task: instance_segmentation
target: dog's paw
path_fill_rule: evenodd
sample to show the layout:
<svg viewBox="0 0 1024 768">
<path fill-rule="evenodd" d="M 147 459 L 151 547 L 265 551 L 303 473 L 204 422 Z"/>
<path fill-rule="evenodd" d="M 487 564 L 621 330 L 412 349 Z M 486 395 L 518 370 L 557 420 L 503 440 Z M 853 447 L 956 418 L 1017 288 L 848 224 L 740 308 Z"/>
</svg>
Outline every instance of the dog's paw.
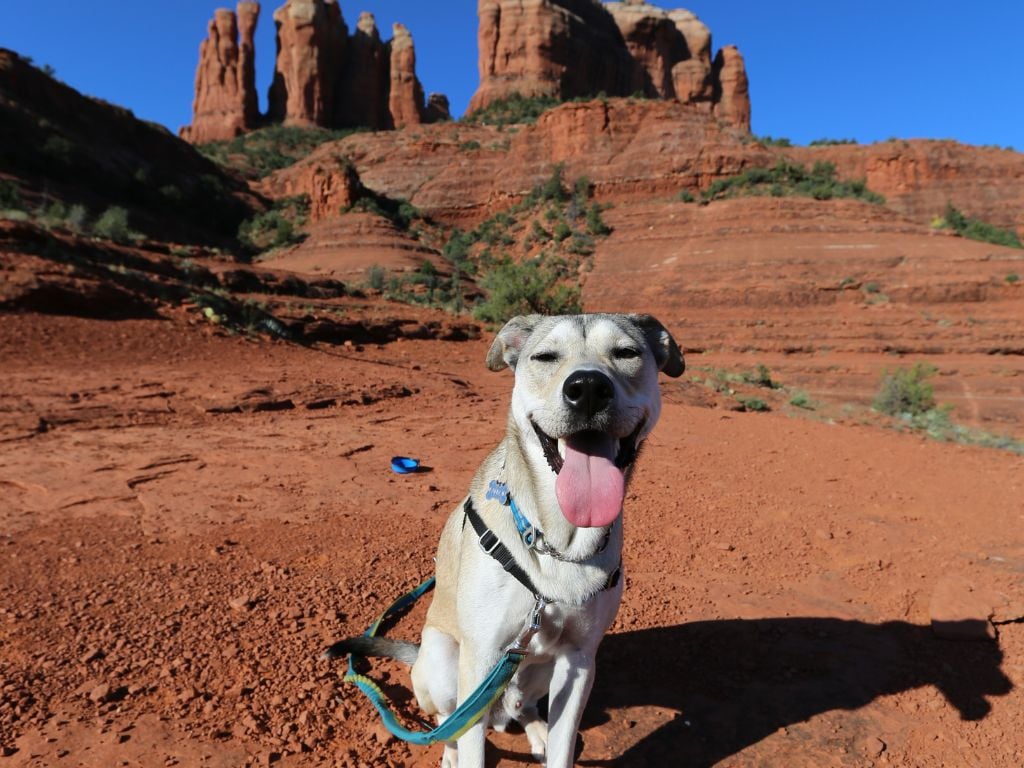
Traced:
<svg viewBox="0 0 1024 768">
<path fill-rule="evenodd" d="M 542 764 L 546 764 L 546 749 L 548 737 L 548 731 L 547 724 L 539 718 L 530 722 L 525 725 L 525 730 L 533 756 Z"/>
</svg>

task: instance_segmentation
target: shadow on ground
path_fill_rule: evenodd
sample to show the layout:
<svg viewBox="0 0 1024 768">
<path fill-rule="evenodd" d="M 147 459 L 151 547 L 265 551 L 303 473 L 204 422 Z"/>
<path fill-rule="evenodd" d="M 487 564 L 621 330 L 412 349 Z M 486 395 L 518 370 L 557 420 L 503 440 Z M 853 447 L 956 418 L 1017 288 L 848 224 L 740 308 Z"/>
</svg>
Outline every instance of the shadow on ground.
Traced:
<svg viewBox="0 0 1024 768">
<path fill-rule="evenodd" d="M 1014 686 L 1001 670 L 1002 654 L 996 643 L 984 641 L 956 642 L 937 639 L 929 628 L 902 622 L 876 624 L 825 618 L 782 618 L 774 619 L 708 621 L 608 635 L 599 651 L 597 680 L 582 727 L 584 731 L 607 720 L 611 710 L 630 707 L 656 706 L 676 710 L 679 715 L 631 745 L 611 761 L 581 761 L 581 765 L 639 766 L 665 764 L 665 759 L 689 766 L 709 766 L 735 754 L 780 729 L 832 710 L 855 710 L 882 696 L 925 686 L 936 686 L 964 720 L 982 720 L 993 707 L 987 697 L 1007 695 Z"/>
</svg>

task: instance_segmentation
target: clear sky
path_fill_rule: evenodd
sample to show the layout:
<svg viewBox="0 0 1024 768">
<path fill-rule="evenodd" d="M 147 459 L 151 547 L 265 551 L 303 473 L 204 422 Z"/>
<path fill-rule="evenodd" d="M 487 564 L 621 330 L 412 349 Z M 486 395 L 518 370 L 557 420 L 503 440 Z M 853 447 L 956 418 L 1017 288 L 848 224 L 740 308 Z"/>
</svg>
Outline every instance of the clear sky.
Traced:
<svg viewBox="0 0 1024 768">
<path fill-rule="evenodd" d="M 817 138 L 854 138 L 864 143 L 889 138 L 954 138 L 966 143 L 1024 147 L 1024 0 L 985 0 L 973 3 L 915 0 L 690 0 L 684 3 L 712 29 L 714 47 L 736 43 L 745 57 L 750 78 L 754 132 L 804 143 Z M 134 0 L 47 0 L 20 2 L 0 2 L 0 44 L 55 68 L 58 77 L 83 92 L 132 109 L 137 116 L 161 123 L 174 130 L 190 121 L 193 83 L 199 45 L 214 9 L 226 3 L 209 0 Z M 341 0 L 342 12 L 351 29 L 361 10 L 373 11 L 384 38 L 390 38 L 391 22 L 401 21 L 412 31 L 416 45 L 419 76 L 426 90 L 448 93 L 455 115 L 462 113 L 478 82 L 475 0 Z M 265 107 L 275 52 L 272 12 L 283 0 L 265 3 L 257 34 L 257 68 L 261 105 Z"/>
</svg>

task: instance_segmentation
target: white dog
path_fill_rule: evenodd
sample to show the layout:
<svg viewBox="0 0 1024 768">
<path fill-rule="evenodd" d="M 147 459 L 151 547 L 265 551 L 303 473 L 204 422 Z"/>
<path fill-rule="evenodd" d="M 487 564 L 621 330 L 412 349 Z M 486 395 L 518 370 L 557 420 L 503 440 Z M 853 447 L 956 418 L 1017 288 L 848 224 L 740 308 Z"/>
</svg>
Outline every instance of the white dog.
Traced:
<svg viewBox="0 0 1024 768">
<path fill-rule="evenodd" d="M 677 378 L 685 368 L 678 345 L 658 321 L 647 315 L 590 314 L 552 317 L 536 315 L 513 318 L 499 333 L 486 358 L 490 370 L 514 369 L 515 379 L 506 435 L 474 475 L 467 498 L 452 512 L 441 535 L 436 561 L 436 587 L 419 646 L 378 638 L 356 638 L 333 645 L 326 654 L 333 658 L 349 652 L 389 656 L 412 663 L 412 684 L 421 709 L 443 721 L 480 684 L 511 645 L 519 642 L 527 653 L 497 706 L 453 744 L 446 744 L 442 767 L 483 768 L 486 726 L 502 727 L 513 718 L 523 724 L 534 755 L 551 768 L 572 766 L 579 722 L 594 681 L 596 650 L 616 614 L 621 598 L 622 507 L 629 473 L 642 440 L 651 432 L 660 414 L 658 370 Z M 547 725 L 538 715 L 537 702 L 549 695 Z"/>
</svg>

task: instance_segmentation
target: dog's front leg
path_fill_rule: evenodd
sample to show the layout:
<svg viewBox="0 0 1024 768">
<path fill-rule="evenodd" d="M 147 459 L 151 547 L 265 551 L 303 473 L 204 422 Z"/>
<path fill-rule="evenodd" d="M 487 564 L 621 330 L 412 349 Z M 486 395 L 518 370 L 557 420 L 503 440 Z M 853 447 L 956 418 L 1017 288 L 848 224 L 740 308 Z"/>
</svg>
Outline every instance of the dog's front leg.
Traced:
<svg viewBox="0 0 1024 768">
<path fill-rule="evenodd" d="M 593 651 L 577 650 L 556 657 L 550 687 L 550 695 L 547 752 L 547 768 L 571 768 L 575 751 L 576 737 L 582 713 L 591 691 L 595 674 L 595 657 Z"/>
<path fill-rule="evenodd" d="M 489 671 L 488 663 L 493 661 L 482 657 L 465 641 L 460 648 L 459 665 L 458 699 L 460 705 L 481 683 Z M 484 768 L 485 736 L 489 720 L 489 711 L 477 723 L 458 739 L 458 768 Z"/>
</svg>

